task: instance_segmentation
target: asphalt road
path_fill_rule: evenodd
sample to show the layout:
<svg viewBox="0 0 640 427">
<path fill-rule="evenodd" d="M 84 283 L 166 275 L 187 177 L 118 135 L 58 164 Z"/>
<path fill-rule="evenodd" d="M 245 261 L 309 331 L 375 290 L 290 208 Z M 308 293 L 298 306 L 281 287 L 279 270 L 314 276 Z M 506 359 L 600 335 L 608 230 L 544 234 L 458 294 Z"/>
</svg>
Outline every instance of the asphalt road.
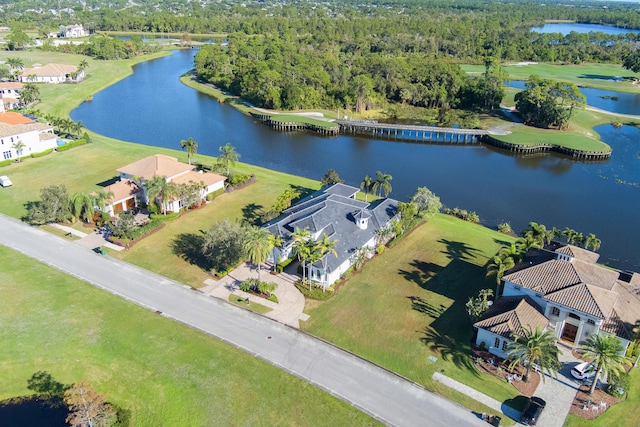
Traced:
<svg viewBox="0 0 640 427">
<path fill-rule="evenodd" d="M 6 246 L 114 294 L 222 340 L 270 363 L 332 394 L 386 424 L 400 426 L 487 426 L 470 411 L 444 398 L 429 392 L 417 385 L 334 346 L 289 327 L 208 296 L 161 276 L 108 256 L 102 256 L 76 244 L 0 214 L 0 244 Z"/>
</svg>

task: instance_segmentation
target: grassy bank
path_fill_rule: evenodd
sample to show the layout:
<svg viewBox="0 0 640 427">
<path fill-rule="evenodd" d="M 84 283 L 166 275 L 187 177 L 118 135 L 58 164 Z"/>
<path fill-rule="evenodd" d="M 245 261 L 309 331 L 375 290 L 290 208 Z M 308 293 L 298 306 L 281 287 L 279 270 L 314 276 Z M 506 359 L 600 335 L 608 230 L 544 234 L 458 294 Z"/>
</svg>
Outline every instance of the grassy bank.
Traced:
<svg viewBox="0 0 640 427">
<path fill-rule="evenodd" d="M 309 332 L 339 345 L 405 376 L 432 390 L 463 403 L 469 408 L 483 412 L 476 402 L 462 396 L 432 380 L 433 373 L 438 371 L 502 401 L 518 396 L 516 389 L 495 377 L 481 374 L 474 367 L 469 356 L 473 330 L 464 306 L 470 296 L 476 296 L 481 288 L 495 288 L 495 281 L 486 279 L 484 265 L 503 243 L 513 239 L 483 227 L 465 222 L 450 216 L 438 215 L 392 248 L 367 263 L 362 271 L 354 276 L 341 288 L 336 296 L 327 302 L 309 302 L 306 311 L 311 318 L 301 326 Z M 436 357 L 436 362 L 428 360 L 430 356 Z"/>
<path fill-rule="evenodd" d="M 108 399 L 131 412 L 133 426 L 183 425 L 187 426 L 241 425 L 375 425 L 374 421 L 355 409 L 309 384 L 241 351 L 180 324 L 134 305 L 12 251 L 0 246 L 2 297 L 0 301 L 0 321 L 3 326 L 0 331 L 0 371 L 4 374 L 0 386 L 0 399 L 29 394 L 26 381 L 37 371 L 45 371 L 64 384 L 87 380 L 99 391 L 108 394 Z"/>
</svg>

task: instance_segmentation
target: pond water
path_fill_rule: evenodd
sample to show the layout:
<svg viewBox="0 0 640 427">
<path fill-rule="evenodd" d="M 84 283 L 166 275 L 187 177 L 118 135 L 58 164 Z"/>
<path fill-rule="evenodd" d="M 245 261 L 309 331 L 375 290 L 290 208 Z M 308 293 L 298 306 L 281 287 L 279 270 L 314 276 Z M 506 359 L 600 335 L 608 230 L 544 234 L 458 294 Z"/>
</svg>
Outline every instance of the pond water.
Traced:
<svg viewBox="0 0 640 427">
<path fill-rule="evenodd" d="M 587 104 L 594 107 L 607 111 L 624 114 L 636 115 L 640 115 L 640 94 L 626 93 L 583 87 L 578 89 L 586 96 Z M 521 80 L 512 80 L 506 84 L 512 88 L 524 89 L 526 82 Z"/>
<path fill-rule="evenodd" d="M 540 27 L 531 27 L 530 32 L 547 33 L 559 33 L 563 35 L 567 35 L 573 31 L 578 33 L 599 32 L 616 35 L 619 34 L 636 33 L 640 33 L 640 30 L 623 28 L 597 24 L 569 23 L 547 23 Z"/>
<path fill-rule="evenodd" d="M 37 427 L 63 427 L 68 426 L 66 419 L 68 412 L 67 408 L 64 404 L 60 405 L 53 405 L 46 400 L 39 399 L 35 397 L 30 398 L 26 397 L 23 399 L 19 399 L 14 402 L 10 401 L 0 402 L 0 425 L 5 426 L 19 426 L 24 427 L 28 426 Z"/>
<path fill-rule="evenodd" d="M 219 147 L 228 142 L 235 146 L 243 162 L 319 180 L 329 168 L 335 168 L 347 184 L 358 186 L 366 174 L 374 176 L 377 170 L 392 174 L 392 197 L 407 201 L 419 186 L 427 186 L 440 196 L 445 206 L 477 211 L 485 225 L 494 227 L 501 221 L 509 221 L 515 230 L 522 230 L 531 220 L 560 228 L 571 227 L 585 234 L 594 233 L 602 240 L 601 260 L 616 267 L 640 270 L 640 229 L 637 218 L 640 207 L 640 159 L 640 130 L 627 126 L 617 130 L 607 124 L 596 129 L 615 150 L 611 159 L 603 163 L 593 164 L 576 163 L 566 158 L 550 155 L 522 158 L 509 156 L 498 150 L 481 145 L 461 146 L 396 142 L 344 135 L 328 138 L 309 133 L 284 133 L 273 131 L 234 109 L 183 85 L 178 81 L 178 77 L 193 67 L 194 50 L 186 50 L 136 66 L 133 75 L 95 95 L 93 101 L 84 103 L 70 114 L 75 121 L 81 120 L 90 130 L 110 137 L 149 145 L 179 149 L 179 141 L 191 137 L 199 143 L 198 153 L 217 156 Z"/>
</svg>

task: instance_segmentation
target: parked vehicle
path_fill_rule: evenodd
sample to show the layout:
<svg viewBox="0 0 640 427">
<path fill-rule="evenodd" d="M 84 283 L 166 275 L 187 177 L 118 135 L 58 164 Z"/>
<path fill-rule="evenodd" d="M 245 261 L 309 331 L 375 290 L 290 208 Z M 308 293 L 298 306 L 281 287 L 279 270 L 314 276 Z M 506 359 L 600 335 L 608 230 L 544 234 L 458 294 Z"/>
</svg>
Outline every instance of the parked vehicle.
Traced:
<svg viewBox="0 0 640 427">
<path fill-rule="evenodd" d="M 523 424 L 531 426 L 535 426 L 542 412 L 546 405 L 546 403 L 543 399 L 534 396 L 529 399 L 522 412 L 520 420 Z"/>
<path fill-rule="evenodd" d="M 571 370 L 571 375 L 575 378 L 579 380 L 585 380 L 590 379 L 594 377 L 596 373 L 595 367 L 588 362 L 584 362 L 575 366 Z"/>
<path fill-rule="evenodd" d="M 11 180 L 6 176 L 0 176 L 0 186 L 5 187 L 13 186 Z"/>
</svg>

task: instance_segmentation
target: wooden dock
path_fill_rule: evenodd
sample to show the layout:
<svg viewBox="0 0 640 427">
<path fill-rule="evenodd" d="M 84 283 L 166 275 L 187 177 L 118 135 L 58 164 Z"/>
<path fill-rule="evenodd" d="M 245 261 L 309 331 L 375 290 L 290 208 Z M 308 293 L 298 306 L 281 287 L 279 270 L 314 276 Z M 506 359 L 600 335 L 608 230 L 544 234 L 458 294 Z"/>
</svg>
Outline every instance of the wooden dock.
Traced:
<svg viewBox="0 0 640 427">
<path fill-rule="evenodd" d="M 479 129 L 446 128 L 442 127 L 396 124 L 385 124 L 369 121 L 350 121 L 336 120 L 342 133 L 351 134 L 359 134 L 371 137 L 407 141 L 458 144 L 477 144 L 481 143 L 484 136 L 488 135 L 488 131 Z"/>
</svg>

